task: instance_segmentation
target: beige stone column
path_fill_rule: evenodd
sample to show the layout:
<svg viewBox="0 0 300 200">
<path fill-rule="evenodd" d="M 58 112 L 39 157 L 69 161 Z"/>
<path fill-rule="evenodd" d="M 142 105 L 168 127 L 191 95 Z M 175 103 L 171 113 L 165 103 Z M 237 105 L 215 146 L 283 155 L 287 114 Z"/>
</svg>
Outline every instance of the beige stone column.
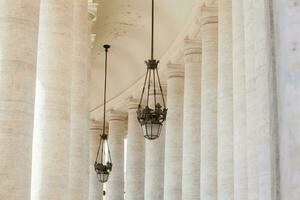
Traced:
<svg viewBox="0 0 300 200">
<path fill-rule="evenodd" d="M 174 64 L 168 64 L 168 73 L 167 88 L 168 94 L 167 99 L 168 111 L 168 115 L 166 123 L 165 154 L 165 166 L 164 189 L 164 200 L 182 200 L 182 150 L 183 128 L 183 113 L 184 79 L 184 68 L 182 65 Z"/>
<path fill-rule="evenodd" d="M 201 21 L 202 49 L 202 76 L 201 115 L 201 185 L 200 187 L 201 199 L 210 200 L 217 200 L 218 193 L 217 192 L 217 144 L 217 97 L 218 63 L 218 33 L 217 12 L 216 8 L 203 6 L 201 9 L 202 12 Z"/>
<path fill-rule="evenodd" d="M 234 200 L 234 178 L 233 174 L 234 169 L 233 160 L 233 121 L 233 86 L 232 45 L 232 0 L 219 0 L 218 5 L 218 75 L 218 94 L 217 123 L 218 139 L 218 164 L 217 162 L 218 170 L 217 178 L 218 184 L 218 200 Z"/>
<path fill-rule="evenodd" d="M 97 175 L 94 168 L 94 165 L 98 149 L 100 138 L 101 133 L 102 135 L 102 127 L 100 123 L 90 122 L 89 139 L 89 158 L 90 162 L 89 173 L 89 200 L 102 200 L 103 188 L 103 184 L 100 183 L 97 177 Z"/>
<path fill-rule="evenodd" d="M 72 79 L 71 96 L 71 127 L 70 150 L 69 182 L 69 200 L 87 200 L 89 193 L 89 138 L 88 129 L 89 125 L 88 100 L 88 66 L 89 43 L 87 43 L 88 39 L 88 2 L 85 0 L 74 0 L 73 3 L 73 56 Z"/>
<path fill-rule="evenodd" d="M 258 168 L 258 159 L 259 151 L 258 144 L 259 142 L 258 137 L 258 133 L 256 125 L 257 123 L 257 104 L 255 80 L 255 73 L 256 69 L 254 59 L 255 59 L 254 40 L 255 42 L 254 19 L 254 3 L 250 0 L 244 0 L 244 10 L 243 8 L 244 16 L 244 20 L 245 54 L 245 61 L 246 97 L 247 107 L 246 105 L 247 143 L 247 154 L 248 166 L 247 164 L 248 172 L 248 200 L 259 200 L 259 191 Z"/>
<path fill-rule="evenodd" d="M 145 200 L 152 200 L 154 199 L 159 200 L 163 200 L 164 190 L 164 169 L 165 147 L 165 122 L 163 128 L 162 126 L 161 134 L 159 138 L 155 140 L 151 140 L 145 139 L 145 191 L 144 196 Z M 158 102 L 162 105 L 162 101 L 160 98 L 161 96 L 158 87 L 156 90 L 156 94 L 158 98 Z M 153 89 L 150 93 L 150 101 L 153 101 L 153 94 L 154 96 Z M 165 100 L 167 97 L 164 90 Z M 161 87 L 165 88 L 164 86 Z M 168 121 L 168 114 L 167 119 Z"/>
<path fill-rule="evenodd" d="M 126 172 L 126 182 L 125 180 L 126 188 L 125 199 L 138 200 L 144 199 L 144 191 L 145 169 L 145 143 L 142 130 L 139 123 L 137 119 L 137 113 L 136 113 L 138 105 L 138 100 L 130 98 L 128 101 L 128 124 L 127 145 L 127 149 Z"/>
<path fill-rule="evenodd" d="M 280 195 L 279 200 L 298 200 L 300 193 L 300 133 L 300 125 L 299 121 L 300 117 L 300 108 L 299 104 L 300 100 L 300 59 L 299 42 L 300 29 L 299 25 L 300 21 L 299 2 L 295 1 L 283 1 L 275 0 L 275 7 L 274 11 L 275 17 L 275 22 L 277 26 L 275 32 L 275 38 L 277 42 L 276 51 L 277 62 L 276 63 L 278 77 L 277 81 L 278 89 L 278 121 L 279 129 L 280 165 L 280 185 L 279 189 Z"/>
<path fill-rule="evenodd" d="M 124 140 L 126 129 L 125 131 L 126 123 L 126 114 L 122 112 L 111 110 L 108 115 L 109 115 L 109 136 L 108 140 L 112 159 L 113 166 L 112 171 L 110 174 L 108 182 L 106 184 L 106 199 L 111 200 L 124 200 Z"/>
<path fill-rule="evenodd" d="M 39 8 L 39 0 L 23 1 L 2 0 L 0 3 L 0 47 L 1 51 L 0 62 L 0 91 L 1 93 L 0 102 L 0 175 L 1 179 L 0 184 L 0 199 L 11 200 L 26 200 L 30 199 L 31 165 L 32 151 L 32 138 L 34 114 L 35 81 L 36 79 L 36 62 L 38 34 Z"/>
<path fill-rule="evenodd" d="M 66 199 L 68 192 L 66 191 L 68 187 L 69 157 L 70 129 L 70 101 L 72 54 L 72 26 L 73 22 L 72 13 L 73 13 L 72 0 L 61 1 L 41 0 L 40 11 L 39 44 L 38 45 L 37 80 L 36 97 L 35 112 L 33 160 L 32 193 L 32 200 L 50 199 L 61 200 Z"/>
<path fill-rule="evenodd" d="M 232 20 L 233 60 L 233 99 L 234 141 L 234 200 L 248 200 L 248 194 L 247 155 L 247 144 L 246 121 L 246 99 L 245 76 L 245 57 L 244 22 L 243 1 L 239 0 L 232 0 Z"/>
<path fill-rule="evenodd" d="M 232 37 L 233 45 L 232 43 L 233 55 L 233 105 L 234 145 L 234 200 L 248 200 L 248 186 L 247 163 L 247 153 L 246 110 L 246 103 L 245 70 L 245 45 L 244 22 L 243 1 L 237 0 L 232 0 Z"/>
<path fill-rule="evenodd" d="M 277 150 L 276 146 L 277 142 L 277 119 L 276 101 L 274 59 L 272 33 L 273 35 L 271 14 L 269 2 L 255 2 L 244 0 L 245 42 L 245 54 L 246 78 L 247 100 L 247 117 L 248 151 L 248 183 L 249 191 L 248 196 L 249 200 L 258 199 L 271 200 L 276 199 L 277 193 Z"/>
<path fill-rule="evenodd" d="M 183 121 L 183 147 L 182 170 L 182 200 L 188 199 L 193 200 L 199 200 L 200 198 L 200 148 L 201 124 L 201 64 L 202 57 L 201 46 L 201 42 L 193 40 L 186 40 L 184 46 L 185 79 L 184 86 L 184 98 Z"/>
</svg>

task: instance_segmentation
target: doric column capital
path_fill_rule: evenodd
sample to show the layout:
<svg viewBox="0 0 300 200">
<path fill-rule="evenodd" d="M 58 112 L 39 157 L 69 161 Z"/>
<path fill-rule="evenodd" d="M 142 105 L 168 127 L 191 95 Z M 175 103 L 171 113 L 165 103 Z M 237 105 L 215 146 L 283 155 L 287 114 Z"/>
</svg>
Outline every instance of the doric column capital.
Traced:
<svg viewBox="0 0 300 200">
<path fill-rule="evenodd" d="M 130 97 L 129 99 L 128 97 L 127 103 L 128 111 L 137 110 L 139 104 L 139 100 L 136 99 L 132 97 Z"/>
<path fill-rule="evenodd" d="M 127 116 L 127 114 L 126 113 L 121 111 L 117 111 L 112 109 L 113 110 L 109 110 L 108 113 L 108 120 L 111 121 L 125 121 Z"/>
<path fill-rule="evenodd" d="M 184 42 L 184 56 L 187 56 L 193 54 L 201 54 L 202 52 L 202 45 L 200 40 L 195 40 L 185 39 Z"/>
<path fill-rule="evenodd" d="M 200 40 L 192 40 L 186 39 L 184 42 L 184 58 L 185 64 L 190 63 L 197 63 L 201 62 L 202 46 L 202 44 Z"/>
<path fill-rule="evenodd" d="M 218 11 L 217 7 L 215 7 L 203 5 L 200 9 L 200 14 L 199 21 L 201 25 L 202 26 L 208 24 L 214 23 L 218 23 Z"/>
<path fill-rule="evenodd" d="M 168 79 L 175 78 L 175 77 L 179 77 L 183 78 L 184 76 L 184 69 L 183 65 L 179 64 L 174 64 L 171 63 L 167 64 Z"/>
</svg>

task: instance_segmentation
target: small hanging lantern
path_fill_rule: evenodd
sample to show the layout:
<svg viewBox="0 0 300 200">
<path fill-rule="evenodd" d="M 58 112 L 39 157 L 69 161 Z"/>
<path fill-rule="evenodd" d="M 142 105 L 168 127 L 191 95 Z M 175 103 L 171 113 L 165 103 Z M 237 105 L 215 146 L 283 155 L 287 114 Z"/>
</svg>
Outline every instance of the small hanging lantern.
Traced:
<svg viewBox="0 0 300 200">
<path fill-rule="evenodd" d="M 108 49 L 111 47 L 108 45 L 104 45 L 105 51 L 105 69 L 104 90 L 104 102 L 103 123 L 103 132 L 101 136 L 100 137 L 99 145 L 95 162 L 94 166 L 99 182 L 103 183 L 107 182 L 111 171 L 112 171 L 112 164 L 109 146 L 108 141 L 108 136 L 105 131 L 106 125 L 105 127 L 106 121 L 106 98 L 107 78 L 107 57 Z M 100 151 L 101 149 L 101 153 L 100 155 Z"/>
<path fill-rule="evenodd" d="M 167 110 L 165 103 L 163 92 L 161 84 L 157 67 L 159 62 L 159 61 L 154 59 L 154 4 L 154 0 L 152 0 L 152 10 L 151 33 L 151 59 L 145 61 L 147 68 L 146 75 L 142 92 L 137 112 L 137 116 L 138 120 L 141 125 L 143 132 L 145 138 L 151 140 L 157 139 L 160 135 L 162 129 L 163 123 L 166 120 Z M 157 102 L 156 83 L 160 89 L 160 93 L 163 102 L 163 106 Z M 142 102 L 146 86 L 147 84 L 147 98 L 146 96 L 147 101 L 146 106 L 142 107 Z M 149 102 L 150 100 L 149 96 L 151 88 L 152 85 L 154 91 L 153 98 L 153 102 Z"/>
</svg>

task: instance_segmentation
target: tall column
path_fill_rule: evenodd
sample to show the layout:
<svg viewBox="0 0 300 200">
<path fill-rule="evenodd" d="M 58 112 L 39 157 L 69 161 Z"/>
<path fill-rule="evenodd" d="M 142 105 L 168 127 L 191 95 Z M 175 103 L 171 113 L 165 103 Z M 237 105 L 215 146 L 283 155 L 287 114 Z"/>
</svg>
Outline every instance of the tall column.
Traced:
<svg viewBox="0 0 300 200">
<path fill-rule="evenodd" d="M 109 136 L 108 140 L 112 159 L 113 166 L 112 171 L 110 174 L 109 179 L 106 185 L 106 193 L 107 191 L 106 199 L 111 200 L 124 200 L 124 141 L 126 121 L 126 114 L 121 112 L 113 110 L 109 112 Z"/>
<path fill-rule="evenodd" d="M 233 55 L 233 106 L 234 144 L 234 200 L 248 200 L 248 186 L 247 163 L 247 154 L 246 111 L 246 107 L 245 66 L 245 45 L 244 22 L 243 1 L 237 0 L 232 0 L 232 37 L 233 45 L 232 43 Z"/>
<path fill-rule="evenodd" d="M 88 37 L 88 9 L 86 0 L 73 0 L 73 7 L 73 63 L 72 72 L 71 105 L 71 127 L 70 150 L 69 182 L 69 200 L 87 200 L 89 192 L 89 150 L 88 143 L 89 145 L 88 122 L 89 118 L 88 111 L 88 65 L 87 67 L 88 61 L 89 43 L 87 43 Z"/>
<path fill-rule="evenodd" d="M 207 7 L 205 6 L 201 8 L 202 13 L 201 20 L 202 48 L 203 55 L 202 64 L 202 77 L 201 114 L 201 188 L 200 186 L 201 199 L 210 200 L 217 200 L 218 195 L 217 188 L 217 117 L 217 97 L 218 63 L 218 32 L 217 9 L 212 7 Z"/>
<path fill-rule="evenodd" d="M 183 147 L 182 170 L 182 200 L 190 199 L 191 200 L 200 200 L 200 194 L 199 190 L 200 186 L 200 148 L 201 126 L 201 64 L 202 66 L 201 59 L 202 61 L 201 43 L 200 41 L 186 40 L 184 46 L 185 77 L 184 88 L 184 98 L 183 121 Z"/>
<path fill-rule="evenodd" d="M 144 191 L 145 169 L 145 143 L 142 130 L 139 123 L 137 119 L 137 115 L 136 113 L 139 101 L 131 98 L 128 102 L 128 124 L 127 145 L 127 149 L 126 172 L 126 182 L 125 180 L 126 188 L 125 199 L 136 200 L 144 200 Z"/>
<path fill-rule="evenodd" d="M 247 123 L 248 145 L 248 174 L 249 200 L 263 199 L 270 200 L 276 199 L 277 193 L 277 150 L 276 146 L 277 140 L 277 127 L 276 118 L 277 112 L 276 107 L 275 74 L 274 65 L 273 38 L 271 6 L 269 1 L 256 2 L 244 0 L 245 42 L 246 83 L 247 95 Z M 259 35 L 254 34 L 259 33 Z"/>
<path fill-rule="evenodd" d="M 300 42 L 299 37 L 300 33 L 300 29 L 299 25 L 300 21 L 299 2 L 295 1 L 285 1 L 275 0 L 275 10 L 274 8 L 276 26 L 275 37 L 277 46 L 276 47 L 276 54 L 277 60 L 276 64 L 278 77 L 277 81 L 278 89 L 278 117 L 279 130 L 280 164 L 280 195 L 277 199 L 284 200 L 295 200 L 299 199 L 300 191 L 300 133 L 300 125 L 299 121 L 300 117 L 300 108 L 299 104 L 300 100 L 300 55 L 299 46 Z"/>
<path fill-rule="evenodd" d="M 218 92 L 217 99 L 218 97 L 217 116 L 218 146 L 218 175 L 217 173 L 218 181 L 218 200 L 223 200 L 234 199 L 234 178 L 233 173 L 234 169 L 233 160 L 233 89 L 232 46 L 232 0 L 219 0 L 218 5 L 218 48 Z"/>
<path fill-rule="evenodd" d="M 256 125 L 257 121 L 257 103 L 255 87 L 255 64 L 254 60 L 255 56 L 254 43 L 255 38 L 254 23 L 254 2 L 250 0 L 244 0 L 243 3 L 244 20 L 245 54 L 245 61 L 246 97 L 246 106 L 247 142 L 248 180 L 248 200 L 258 200 L 259 191 L 258 170 L 258 157 L 259 153 L 258 142 L 258 134 Z"/>
<path fill-rule="evenodd" d="M 164 169 L 165 147 L 165 122 L 162 128 L 161 133 L 161 134 L 159 138 L 155 140 L 151 140 L 145 139 L 145 192 L 144 196 L 145 200 L 163 200 L 164 190 Z M 155 94 L 159 97 L 160 97 L 160 93 L 158 87 Z M 154 90 L 150 91 L 150 99 L 153 99 L 152 95 L 154 95 L 153 91 Z M 159 101 L 162 105 L 162 99 L 158 98 L 158 103 Z M 166 99 L 166 92 L 164 92 L 165 97 Z M 167 116 L 167 121 L 168 119 L 168 114 Z"/>
<path fill-rule="evenodd" d="M 233 101 L 234 141 L 234 200 L 247 200 L 248 198 L 247 157 L 247 145 L 246 122 L 246 99 L 245 76 L 245 55 L 244 26 L 244 22 L 243 1 L 239 0 L 232 0 L 232 29 L 233 51 Z"/>
<path fill-rule="evenodd" d="M 164 200 L 182 200 L 182 150 L 183 128 L 183 107 L 184 85 L 184 69 L 182 65 L 170 64 L 168 66 L 168 73 L 167 88 L 168 94 L 167 99 L 168 111 L 168 119 L 166 123 L 165 156 L 165 167 L 164 190 Z"/>
<path fill-rule="evenodd" d="M 97 177 L 97 175 L 94 168 L 94 165 L 97 153 L 100 140 L 100 136 L 102 133 L 102 128 L 100 124 L 101 123 L 96 123 L 92 121 L 91 123 L 90 121 L 89 140 L 89 158 L 90 162 L 89 175 L 89 200 L 102 200 L 103 198 L 102 193 L 103 195 L 103 184 L 100 183 Z"/>
<path fill-rule="evenodd" d="M 39 8 L 39 0 L 23 1 L 2 0 L 0 3 L 0 47 L 1 51 L 0 62 L 0 90 L 1 94 L 0 99 L 0 174 L 1 179 L 0 184 L 0 199 L 11 200 L 28 200 L 30 196 L 32 142 L 32 138 L 34 114 L 35 80 L 36 80 L 36 62 L 38 34 Z"/>
<path fill-rule="evenodd" d="M 40 15 L 39 41 L 38 45 L 37 80 L 35 114 L 33 159 L 32 200 L 51 199 L 62 200 L 66 199 L 67 195 L 66 188 L 68 188 L 69 152 L 70 134 L 70 101 L 72 54 L 72 24 L 73 20 L 72 15 L 73 11 L 72 6 L 72 0 L 61 1 L 45 0 L 41 0 Z"/>
</svg>

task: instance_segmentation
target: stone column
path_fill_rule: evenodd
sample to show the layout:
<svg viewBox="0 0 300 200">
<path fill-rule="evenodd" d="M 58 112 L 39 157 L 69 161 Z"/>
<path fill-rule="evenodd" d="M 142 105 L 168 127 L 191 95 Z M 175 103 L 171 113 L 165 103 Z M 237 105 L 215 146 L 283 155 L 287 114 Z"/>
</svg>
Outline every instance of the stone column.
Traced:
<svg viewBox="0 0 300 200">
<path fill-rule="evenodd" d="M 35 91 L 36 69 L 37 43 L 38 39 L 39 4 L 39 0 L 23 1 L 2 0 L 0 3 L 0 47 L 1 51 L 0 62 L 0 90 L 1 94 L 0 101 L 0 174 L 1 179 L 0 184 L 0 199 L 11 200 L 26 200 L 30 199 L 31 167 L 33 121 L 34 117 L 34 103 Z"/>
<path fill-rule="evenodd" d="M 233 105 L 234 145 L 234 200 L 247 200 L 248 198 L 247 157 L 247 150 L 246 117 L 246 99 L 245 76 L 245 55 L 244 26 L 244 22 L 243 1 L 239 0 L 232 0 L 232 25 L 233 55 Z"/>
<path fill-rule="evenodd" d="M 271 14 L 269 2 L 256 2 L 244 0 L 245 42 L 245 55 L 247 102 L 247 123 L 248 145 L 248 196 L 249 200 L 256 199 L 272 200 L 276 199 L 277 193 L 277 151 L 276 145 L 277 143 L 277 119 L 276 101 L 274 59 L 273 44 L 274 45 Z"/>
<path fill-rule="evenodd" d="M 275 32 L 275 38 L 277 42 L 276 51 L 277 62 L 276 63 L 278 77 L 277 81 L 278 89 L 278 117 L 279 132 L 280 162 L 280 198 L 278 195 L 278 199 L 285 200 L 298 200 L 300 192 L 300 133 L 300 125 L 299 121 L 300 117 L 300 108 L 299 104 L 300 100 L 300 54 L 299 47 L 300 41 L 299 37 L 300 33 L 300 29 L 299 25 L 300 21 L 299 2 L 295 1 L 285 1 L 275 0 L 275 7 L 274 11 L 275 17 L 275 22 L 277 26 Z"/>
<path fill-rule="evenodd" d="M 113 166 L 112 171 L 106 184 L 106 199 L 111 200 L 124 200 L 124 138 L 126 130 L 125 129 L 126 124 L 125 118 L 126 120 L 126 114 L 118 111 L 111 110 L 109 113 L 109 136 L 108 140 L 112 159 Z"/>
<path fill-rule="evenodd" d="M 103 184 L 101 184 L 98 180 L 97 175 L 94 168 L 94 165 L 98 149 L 100 140 L 100 136 L 102 133 L 102 128 L 100 124 L 101 123 L 95 123 L 93 120 L 90 124 L 89 137 L 89 158 L 90 162 L 89 175 L 89 200 L 102 200 L 103 196 L 102 197 L 103 191 Z"/>
<path fill-rule="evenodd" d="M 201 20 L 202 48 L 203 55 L 202 64 L 202 76 L 201 115 L 201 188 L 200 186 L 201 199 L 210 200 L 217 200 L 217 140 L 217 96 L 218 62 L 218 32 L 217 9 L 212 7 L 207 7 L 205 6 L 201 8 L 202 13 Z"/>
<path fill-rule="evenodd" d="M 258 146 L 257 146 L 259 142 L 258 137 L 257 126 L 256 128 L 257 120 L 257 103 L 255 83 L 255 64 L 254 60 L 255 56 L 254 43 L 255 38 L 254 23 L 254 2 L 250 0 L 243 0 L 244 7 L 243 11 L 244 15 L 244 19 L 245 57 L 245 62 L 246 100 L 247 104 L 246 105 L 247 142 L 247 152 L 248 184 L 248 200 L 258 200 L 259 191 L 258 168 L 258 160 L 259 150 Z"/>
<path fill-rule="evenodd" d="M 182 200 L 182 150 L 183 128 L 183 107 L 184 85 L 184 69 L 182 65 L 174 64 L 168 64 L 168 78 L 167 82 L 168 92 L 167 102 L 168 108 L 168 116 L 166 124 L 165 155 L 165 167 L 164 190 L 164 200 Z"/>
<path fill-rule="evenodd" d="M 89 117 L 88 108 L 88 63 L 89 43 L 87 43 L 88 35 L 88 9 L 86 0 L 73 0 L 73 20 L 74 18 L 73 27 L 73 57 L 71 99 L 71 130 L 70 155 L 69 178 L 69 200 L 87 200 L 89 192 L 89 146 L 88 123 Z"/>
<path fill-rule="evenodd" d="M 72 25 L 73 20 L 72 15 L 73 11 L 72 0 L 61 1 L 41 0 L 40 13 L 40 22 L 37 67 L 37 80 L 36 95 L 35 114 L 33 159 L 32 200 L 50 199 L 61 200 L 66 199 L 67 194 L 66 189 L 68 188 L 69 156 L 70 130 L 70 101 L 72 54 Z"/>
<path fill-rule="evenodd" d="M 200 148 L 201 124 L 201 59 L 202 61 L 201 43 L 200 41 L 186 40 L 184 46 L 185 77 L 184 88 L 184 98 L 183 121 L 183 147 L 182 170 L 182 200 L 190 199 L 191 200 L 199 200 L 200 198 Z"/>
<path fill-rule="evenodd" d="M 128 102 L 128 125 L 127 144 L 126 177 L 126 182 L 125 180 L 126 188 L 125 199 L 138 200 L 144 199 L 144 191 L 145 169 L 145 143 L 142 130 L 139 123 L 137 119 L 137 113 L 136 113 L 139 101 L 131 98 Z"/>
<path fill-rule="evenodd" d="M 144 196 L 145 200 L 163 200 L 164 190 L 164 168 L 165 146 L 165 122 L 162 128 L 161 133 L 159 138 L 155 140 L 151 140 L 145 139 L 145 192 Z M 156 90 L 156 94 L 158 97 L 158 101 L 162 106 L 162 101 L 159 97 L 161 96 L 158 87 Z M 154 95 L 153 91 L 150 91 L 150 101 L 153 101 L 153 95 Z M 165 98 L 166 100 L 166 92 L 164 92 Z M 168 114 L 167 119 L 168 121 Z"/>
<path fill-rule="evenodd" d="M 218 96 L 217 94 L 218 101 L 217 116 L 218 146 L 218 173 L 217 175 L 218 179 L 218 200 L 223 200 L 234 199 L 234 181 L 233 170 L 234 170 L 233 159 L 233 90 L 232 45 L 232 0 L 219 0 L 218 5 L 218 56 Z"/>
</svg>

